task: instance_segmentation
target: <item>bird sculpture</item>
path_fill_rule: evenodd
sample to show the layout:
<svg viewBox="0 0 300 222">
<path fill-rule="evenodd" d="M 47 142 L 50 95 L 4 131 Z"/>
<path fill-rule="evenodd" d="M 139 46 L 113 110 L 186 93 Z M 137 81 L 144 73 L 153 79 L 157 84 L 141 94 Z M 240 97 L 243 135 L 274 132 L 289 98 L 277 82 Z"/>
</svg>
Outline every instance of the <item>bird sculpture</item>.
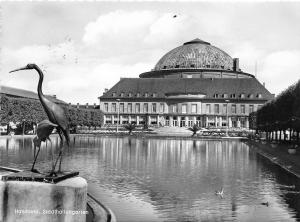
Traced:
<svg viewBox="0 0 300 222">
<path fill-rule="evenodd" d="M 55 165 L 50 174 L 50 175 L 54 175 L 55 170 L 58 160 L 60 161 L 59 164 L 59 168 L 58 173 L 61 173 L 61 166 L 63 154 L 63 137 L 64 137 L 68 146 L 69 146 L 70 140 L 68 121 L 65 112 L 63 108 L 46 97 L 45 96 L 42 91 L 42 87 L 44 76 L 42 70 L 35 64 L 29 64 L 24 67 L 10 71 L 10 73 L 22 70 L 29 70 L 33 69 L 37 71 L 39 75 L 39 79 L 37 89 L 39 99 L 47 115 L 50 122 L 57 125 L 56 129 L 59 135 L 61 143 L 60 148 L 59 154 L 56 160 Z"/>
<path fill-rule="evenodd" d="M 49 137 L 51 134 L 53 130 L 53 129 L 57 127 L 57 125 L 52 123 L 48 120 L 44 120 L 39 123 L 38 123 L 36 131 L 38 135 L 33 138 L 34 150 L 34 159 L 33 164 L 31 170 L 32 172 L 39 173 L 39 171 L 34 168 L 36 161 L 40 151 L 41 143 L 42 142 L 46 142 L 48 139 L 51 143 L 51 141 Z M 54 167 L 53 159 L 52 160 L 52 171 Z M 36 154 L 36 149 L 38 146 L 38 150 Z M 53 158 L 53 154 L 52 152 L 52 156 Z"/>
</svg>

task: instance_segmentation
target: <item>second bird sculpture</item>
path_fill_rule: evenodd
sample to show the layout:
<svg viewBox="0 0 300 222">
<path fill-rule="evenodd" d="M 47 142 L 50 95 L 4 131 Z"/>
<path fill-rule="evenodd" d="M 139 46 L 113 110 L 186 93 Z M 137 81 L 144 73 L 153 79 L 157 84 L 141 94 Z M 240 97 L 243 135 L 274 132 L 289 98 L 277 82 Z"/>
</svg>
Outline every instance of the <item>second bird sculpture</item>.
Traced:
<svg viewBox="0 0 300 222">
<path fill-rule="evenodd" d="M 40 151 L 41 143 L 42 142 L 46 142 L 48 139 L 51 143 L 51 141 L 49 137 L 51 134 L 54 128 L 58 126 L 57 125 L 52 123 L 48 120 L 44 120 L 39 123 L 38 123 L 36 131 L 38 135 L 33 138 L 34 148 L 34 161 L 31 170 L 32 172 L 39 173 L 39 171 L 34 168 L 36 161 Z M 53 165 L 53 159 L 52 161 L 52 168 L 51 172 L 52 172 L 55 165 L 54 163 Z M 38 148 L 38 150 L 36 153 L 36 148 Z M 53 151 L 52 153 L 52 158 L 53 156 Z"/>
</svg>

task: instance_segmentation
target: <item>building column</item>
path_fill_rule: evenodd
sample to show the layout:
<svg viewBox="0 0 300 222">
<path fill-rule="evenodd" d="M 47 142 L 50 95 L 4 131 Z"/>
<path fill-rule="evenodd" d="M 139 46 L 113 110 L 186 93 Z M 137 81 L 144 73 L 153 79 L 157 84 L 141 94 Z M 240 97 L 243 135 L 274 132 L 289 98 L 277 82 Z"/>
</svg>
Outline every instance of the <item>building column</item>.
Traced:
<svg viewBox="0 0 300 222">
<path fill-rule="evenodd" d="M 219 126 L 222 127 L 222 117 L 220 115 L 219 120 Z"/>
<path fill-rule="evenodd" d="M 160 126 L 159 121 L 159 115 L 157 115 L 157 126 L 159 127 Z"/>
<path fill-rule="evenodd" d="M 237 118 L 237 127 L 240 128 L 241 126 L 240 122 L 240 118 Z"/>
<path fill-rule="evenodd" d="M 228 120 L 229 128 L 232 128 L 232 124 L 231 117 L 228 117 Z"/>
<path fill-rule="evenodd" d="M 111 120 L 112 120 L 112 124 L 114 124 L 114 115 L 112 115 Z"/>
<path fill-rule="evenodd" d="M 246 116 L 245 120 L 246 122 L 246 128 L 249 129 L 249 120 Z"/>
<path fill-rule="evenodd" d="M 103 124 L 106 124 L 106 115 L 103 115 Z"/>
<path fill-rule="evenodd" d="M 208 127 L 208 116 L 206 116 L 205 119 L 205 126 Z"/>
<path fill-rule="evenodd" d="M 149 115 L 147 120 L 144 121 L 147 121 L 149 127 L 151 123 L 151 116 Z"/>
<path fill-rule="evenodd" d="M 215 127 L 218 127 L 218 118 L 219 117 L 215 116 Z"/>
<path fill-rule="evenodd" d="M 131 123 L 131 115 L 128 115 L 128 123 Z"/>
<path fill-rule="evenodd" d="M 188 122 L 189 120 L 187 116 L 183 117 L 185 118 L 185 127 L 188 127 Z"/>
<path fill-rule="evenodd" d="M 193 125 L 197 124 L 196 123 L 196 116 L 194 116 L 193 119 Z"/>
<path fill-rule="evenodd" d="M 137 114 L 136 119 L 136 125 L 139 125 L 139 116 Z"/>
<path fill-rule="evenodd" d="M 173 126 L 173 116 L 170 116 L 169 121 L 169 126 Z"/>
<path fill-rule="evenodd" d="M 119 123 L 121 126 L 122 122 L 122 115 L 119 115 Z"/>
</svg>

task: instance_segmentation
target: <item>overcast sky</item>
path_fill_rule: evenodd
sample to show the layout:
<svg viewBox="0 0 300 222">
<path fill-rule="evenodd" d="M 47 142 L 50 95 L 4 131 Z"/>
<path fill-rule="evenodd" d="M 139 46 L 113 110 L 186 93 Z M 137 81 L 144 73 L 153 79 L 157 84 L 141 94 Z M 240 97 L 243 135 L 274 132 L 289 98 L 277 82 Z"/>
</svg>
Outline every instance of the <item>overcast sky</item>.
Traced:
<svg viewBox="0 0 300 222">
<path fill-rule="evenodd" d="M 254 74 L 257 69 L 257 77 L 260 82 L 265 82 L 269 92 L 277 94 L 298 80 L 300 75 L 300 2 L 262 2 L 250 3 L 216 2 L 210 3 L 202 2 L 55 2 L 1 2 L 1 9 L 2 13 L 1 26 L 2 30 L 0 84 L 15 87 L 36 91 L 38 76 L 34 71 L 26 71 L 8 74 L 10 70 L 24 66 L 29 63 L 36 63 L 45 71 L 43 90 L 45 94 L 56 94 L 58 98 L 70 103 L 98 103 L 97 97 L 103 94 L 104 88 L 110 88 L 122 77 L 136 77 L 143 72 L 150 71 L 164 54 L 187 41 L 197 38 L 207 41 L 225 51 L 231 56 L 240 58 L 240 65 L 243 71 Z"/>
</svg>

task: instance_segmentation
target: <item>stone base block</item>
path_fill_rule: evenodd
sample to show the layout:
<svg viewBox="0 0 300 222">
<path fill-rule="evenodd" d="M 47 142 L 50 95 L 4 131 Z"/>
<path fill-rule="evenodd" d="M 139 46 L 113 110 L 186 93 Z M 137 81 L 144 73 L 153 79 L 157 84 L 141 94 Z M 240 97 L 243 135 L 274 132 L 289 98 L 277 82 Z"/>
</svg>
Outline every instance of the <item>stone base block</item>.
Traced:
<svg viewBox="0 0 300 222">
<path fill-rule="evenodd" d="M 87 213 L 86 209 L 87 197 L 87 184 L 86 180 L 80 177 L 72 177 L 74 178 L 67 179 L 56 184 L 43 183 L 39 182 L 13 181 L 5 181 L 7 182 L 0 181 L 0 222 L 51 222 L 85 222 Z"/>
</svg>

